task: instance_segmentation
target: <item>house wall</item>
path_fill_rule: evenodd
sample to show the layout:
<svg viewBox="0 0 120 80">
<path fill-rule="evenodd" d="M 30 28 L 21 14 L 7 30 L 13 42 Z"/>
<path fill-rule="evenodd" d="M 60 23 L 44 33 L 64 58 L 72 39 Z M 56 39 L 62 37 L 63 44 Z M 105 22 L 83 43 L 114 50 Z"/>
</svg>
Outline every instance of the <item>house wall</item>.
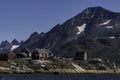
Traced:
<svg viewBox="0 0 120 80">
<path fill-rule="evenodd" d="M 76 52 L 74 59 L 75 60 L 87 60 L 87 56 L 86 52 Z"/>
<path fill-rule="evenodd" d="M 15 55 L 13 54 L 8 54 L 8 60 L 14 60 L 15 59 Z"/>
<path fill-rule="evenodd" d="M 32 59 L 35 60 L 43 60 L 47 59 L 47 54 L 43 53 L 33 52 L 32 55 Z"/>
<path fill-rule="evenodd" d="M 43 53 L 39 54 L 41 55 L 40 58 L 42 60 L 48 59 L 47 58 L 47 54 Z"/>
<path fill-rule="evenodd" d="M 4 54 L 0 54 L 0 59 L 1 61 L 14 60 L 15 59 L 15 55 L 10 53 L 6 54 L 8 53 Z"/>
<path fill-rule="evenodd" d="M 7 61 L 8 59 L 8 58 L 7 54 L 0 54 L 0 61 Z"/>
<path fill-rule="evenodd" d="M 39 53 L 37 52 L 33 52 L 32 55 L 32 59 L 35 60 L 39 59 Z"/>
</svg>

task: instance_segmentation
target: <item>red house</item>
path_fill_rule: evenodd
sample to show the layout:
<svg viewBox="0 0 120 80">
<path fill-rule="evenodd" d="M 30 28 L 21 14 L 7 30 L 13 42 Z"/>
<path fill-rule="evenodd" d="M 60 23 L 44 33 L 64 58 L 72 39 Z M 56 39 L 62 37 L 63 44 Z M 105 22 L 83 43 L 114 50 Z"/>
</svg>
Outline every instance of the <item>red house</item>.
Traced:
<svg viewBox="0 0 120 80">
<path fill-rule="evenodd" d="M 11 53 L 0 53 L 0 60 L 3 61 L 14 60 L 15 58 L 15 54 Z"/>
<path fill-rule="evenodd" d="M 31 58 L 32 56 L 32 60 L 44 60 L 48 58 L 48 51 L 46 49 L 42 49 L 36 48 L 35 49 L 32 53 Z"/>
</svg>

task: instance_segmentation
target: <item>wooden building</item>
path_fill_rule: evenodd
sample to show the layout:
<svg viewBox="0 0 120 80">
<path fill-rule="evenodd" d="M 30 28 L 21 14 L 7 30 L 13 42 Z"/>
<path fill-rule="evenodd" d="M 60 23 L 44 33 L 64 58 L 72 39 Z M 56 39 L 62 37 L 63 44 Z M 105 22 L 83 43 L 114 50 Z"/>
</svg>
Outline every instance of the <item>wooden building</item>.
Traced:
<svg viewBox="0 0 120 80">
<path fill-rule="evenodd" d="M 25 53 L 26 55 L 26 57 L 31 57 L 31 53 L 29 49 L 27 48 L 23 48 L 21 51 L 21 53 Z"/>
<path fill-rule="evenodd" d="M 45 49 L 43 49 L 35 48 L 35 49 L 32 53 L 31 58 L 32 56 L 32 60 L 44 60 L 48 58 L 48 56 L 49 52 Z"/>
<path fill-rule="evenodd" d="M 25 48 L 23 48 L 20 52 L 16 54 L 17 58 L 26 58 L 31 57 L 31 53 L 29 49 Z"/>
<path fill-rule="evenodd" d="M 11 53 L 0 53 L 0 60 L 3 61 L 14 60 L 15 58 L 15 54 Z"/>
<path fill-rule="evenodd" d="M 22 52 L 18 53 L 17 52 L 16 56 L 18 59 L 22 58 L 26 58 L 27 56 L 28 55 Z"/>
<path fill-rule="evenodd" d="M 103 62 L 104 61 L 100 58 L 91 58 L 93 59 L 89 59 L 88 62 L 91 64 L 102 64 Z"/>
<path fill-rule="evenodd" d="M 76 52 L 75 57 L 74 55 L 74 60 L 85 60 L 86 62 L 87 58 L 87 53 L 85 52 Z"/>
</svg>

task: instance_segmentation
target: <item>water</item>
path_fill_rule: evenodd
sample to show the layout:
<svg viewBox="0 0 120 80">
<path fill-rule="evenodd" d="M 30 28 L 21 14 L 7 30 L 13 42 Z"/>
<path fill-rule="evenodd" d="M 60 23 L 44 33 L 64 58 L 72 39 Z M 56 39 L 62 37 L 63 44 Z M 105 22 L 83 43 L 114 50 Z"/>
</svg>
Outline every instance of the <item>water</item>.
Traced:
<svg viewBox="0 0 120 80">
<path fill-rule="evenodd" d="M 62 75 L 55 75 L 41 74 L 43 75 L 39 74 L 1 74 L 0 76 L 0 80 L 120 80 L 120 75 L 116 74 L 76 74 Z"/>
</svg>

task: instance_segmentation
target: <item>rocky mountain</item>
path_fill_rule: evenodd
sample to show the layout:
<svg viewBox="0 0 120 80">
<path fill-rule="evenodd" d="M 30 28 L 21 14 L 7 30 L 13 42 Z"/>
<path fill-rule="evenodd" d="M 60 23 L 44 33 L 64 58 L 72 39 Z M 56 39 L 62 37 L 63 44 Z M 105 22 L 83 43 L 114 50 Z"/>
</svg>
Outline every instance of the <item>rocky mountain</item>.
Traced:
<svg viewBox="0 0 120 80">
<path fill-rule="evenodd" d="M 20 45 L 20 42 L 15 39 L 10 43 L 13 45 Z"/>
<path fill-rule="evenodd" d="M 68 20 L 62 24 L 58 24 L 52 29 L 48 32 L 47 33 L 43 33 L 43 32 L 39 34 L 36 32 L 31 35 L 29 39 L 22 44 L 19 48 L 15 50 L 17 52 L 26 47 L 31 50 L 32 50 L 36 47 L 41 48 L 46 48 L 56 53 L 57 55 L 66 56 L 71 57 L 69 56 L 74 56 L 75 52 L 80 51 L 85 51 L 89 54 L 88 55 L 89 58 L 94 57 L 99 57 L 104 59 L 108 59 L 116 62 L 120 62 L 119 58 L 120 58 L 120 19 L 120 13 L 113 12 L 109 10 L 105 9 L 101 7 L 89 7 L 81 12 L 81 13 Z"/>
<path fill-rule="evenodd" d="M 5 53 L 10 52 L 19 47 L 22 43 L 23 42 L 20 42 L 15 39 L 11 42 L 11 43 L 6 40 L 1 42 L 0 47 L 0 53 Z"/>
<path fill-rule="evenodd" d="M 43 32 L 39 34 L 38 32 L 34 32 L 30 37 L 28 40 L 27 40 L 22 44 L 21 45 L 18 49 L 15 50 L 15 52 L 18 52 L 22 50 L 22 49 L 26 47 L 27 48 L 31 50 L 39 46 L 38 41 L 39 43 L 39 40 L 45 36 L 45 33 Z M 31 45 L 32 45 L 32 46 L 31 47 Z M 16 51 L 16 50 L 17 50 L 18 51 Z"/>
</svg>

